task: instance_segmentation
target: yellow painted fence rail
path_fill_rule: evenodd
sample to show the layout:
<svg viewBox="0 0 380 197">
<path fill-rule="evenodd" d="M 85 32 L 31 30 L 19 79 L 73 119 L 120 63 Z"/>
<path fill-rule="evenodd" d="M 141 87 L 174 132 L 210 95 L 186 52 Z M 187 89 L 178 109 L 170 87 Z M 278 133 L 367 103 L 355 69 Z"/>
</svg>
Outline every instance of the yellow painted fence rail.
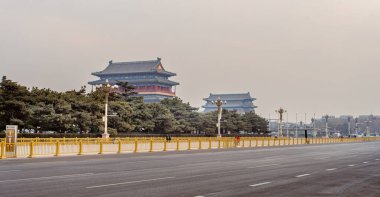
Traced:
<svg viewBox="0 0 380 197">
<path fill-rule="evenodd" d="M 8 144 L 3 141 L 0 144 L 0 159 L 20 157 L 27 157 L 31 158 L 35 157 L 48 156 L 78 155 L 101 154 L 109 154 L 134 153 L 145 152 L 168 151 L 202 150 L 211 149 L 246 148 L 275 147 L 308 144 L 322 144 L 379 141 L 380 137 L 344 138 L 307 138 L 282 138 L 260 137 L 242 137 L 238 140 L 232 137 L 225 137 L 221 138 L 211 137 L 189 137 L 183 138 L 179 137 L 175 137 L 168 141 L 163 138 L 114 138 L 105 140 L 100 138 L 58 138 L 20 139 L 15 146 L 12 144 Z M 16 147 L 11 149 L 10 147 Z"/>
</svg>

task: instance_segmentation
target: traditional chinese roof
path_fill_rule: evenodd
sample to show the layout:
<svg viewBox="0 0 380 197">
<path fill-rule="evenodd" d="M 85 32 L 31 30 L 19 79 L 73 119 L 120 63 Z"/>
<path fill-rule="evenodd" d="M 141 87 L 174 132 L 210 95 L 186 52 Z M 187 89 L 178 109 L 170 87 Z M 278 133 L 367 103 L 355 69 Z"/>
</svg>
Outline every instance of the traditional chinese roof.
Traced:
<svg viewBox="0 0 380 197">
<path fill-rule="evenodd" d="M 169 72 L 164 69 L 161 63 L 161 58 L 157 58 L 156 60 L 141 61 L 125 62 L 114 62 L 110 61 L 109 64 L 103 71 L 97 72 L 92 73 L 92 75 L 98 76 L 111 75 L 130 74 L 145 73 L 158 73 L 163 74 L 169 76 L 174 76 L 177 74 Z"/>
<path fill-rule="evenodd" d="M 127 82 L 131 85 L 148 84 L 154 84 L 152 83 L 158 84 L 162 84 L 172 86 L 179 85 L 179 83 L 162 78 L 155 77 L 153 78 L 148 78 L 142 79 L 144 78 L 138 79 L 119 79 L 121 80 L 114 79 L 112 78 L 108 79 L 108 83 L 114 85 L 118 82 L 117 81 L 123 82 Z M 100 79 L 95 81 L 89 82 L 90 85 L 97 85 L 104 84 L 106 81 L 106 79 Z"/>
<path fill-rule="evenodd" d="M 235 110 L 239 113 L 245 113 L 251 111 L 253 111 L 258 107 L 253 104 L 254 99 L 255 101 L 256 99 L 252 97 L 251 96 L 249 92 L 248 93 L 228 94 L 210 94 L 210 96 L 209 97 L 204 99 L 206 102 L 206 104 L 202 106 L 205 110 L 203 111 L 208 112 L 217 110 L 217 106 L 216 105 L 212 103 L 212 101 L 216 101 L 219 97 L 222 101 L 227 101 L 222 106 L 223 109 L 231 110 Z"/>
<path fill-rule="evenodd" d="M 248 93 L 244 93 L 230 94 L 214 94 L 210 93 L 210 96 L 208 98 L 204 98 L 205 101 L 214 101 L 218 99 L 219 97 L 224 101 L 231 101 L 248 100 L 252 100 L 250 101 L 257 100 L 251 96 L 249 92 Z"/>
</svg>

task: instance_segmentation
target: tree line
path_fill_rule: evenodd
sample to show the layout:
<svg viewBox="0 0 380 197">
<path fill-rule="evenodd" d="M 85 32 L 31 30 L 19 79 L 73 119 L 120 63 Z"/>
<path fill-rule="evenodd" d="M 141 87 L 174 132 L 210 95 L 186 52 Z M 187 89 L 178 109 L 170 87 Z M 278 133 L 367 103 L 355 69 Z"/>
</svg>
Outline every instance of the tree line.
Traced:
<svg viewBox="0 0 380 197">
<path fill-rule="evenodd" d="M 28 88 L 13 81 L 8 79 L 4 76 L 1 81 L 0 86 L 0 130 L 4 130 L 6 125 L 12 124 L 19 125 L 19 129 L 33 129 L 37 131 L 55 131 L 59 133 L 102 133 L 104 130 L 104 122 L 101 120 L 104 115 L 104 110 L 105 94 L 101 87 L 87 94 L 84 86 L 77 90 L 72 90 L 64 92 L 60 92 L 44 88 L 41 89 L 36 87 Z M 133 87 L 124 82 L 118 84 L 123 91 L 111 92 L 109 98 L 109 113 L 114 115 L 109 117 L 108 124 L 109 130 L 111 134 L 122 133 L 186 133 L 199 132 L 207 134 L 215 134 L 216 130 L 217 112 L 212 112 L 206 113 L 198 112 L 198 108 L 193 107 L 188 103 L 184 103 L 180 98 L 165 99 L 158 103 L 144 103 L 142 97 L 134 96 Z M 235 111 L 222 110 L 223 115 L 222 130 L 236 133 L 240 131 L 244 131 L 257 134 L 262 133 L 267 133 L 267 128 L 268 122 L 254 113 L 239 114 Z"/>
</svg>

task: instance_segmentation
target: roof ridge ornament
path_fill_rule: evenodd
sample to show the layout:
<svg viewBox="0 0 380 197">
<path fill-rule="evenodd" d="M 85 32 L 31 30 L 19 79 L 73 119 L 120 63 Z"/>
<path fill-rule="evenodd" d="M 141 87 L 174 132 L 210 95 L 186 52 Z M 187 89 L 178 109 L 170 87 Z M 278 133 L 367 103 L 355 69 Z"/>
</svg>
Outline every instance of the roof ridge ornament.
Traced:
<svg viewBox="0 0 380 197">
<path fill-rule="evenodd" d="M 110 66 L 113 62 L 113 60 L 110 60 L 109 63 Z"/>
<path fill-rule="evenodd" d="M 161 62 L 161 58 L 159 57 L 157 57 L 157 61 L 160 62 Z"/>
</svg>

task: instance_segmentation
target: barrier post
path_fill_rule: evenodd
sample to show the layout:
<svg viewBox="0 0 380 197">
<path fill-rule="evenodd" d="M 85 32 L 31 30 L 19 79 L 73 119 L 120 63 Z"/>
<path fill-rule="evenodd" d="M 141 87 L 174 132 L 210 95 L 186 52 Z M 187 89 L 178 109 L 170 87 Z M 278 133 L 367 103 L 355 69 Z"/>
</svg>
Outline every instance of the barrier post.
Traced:
<svg viewBox="0 0 380 197">
<path fill-rule="evenodd" d="M 212 147 L 212 143 L 210 138 L 209 141 L 209 148 L 207 149 L 211 149 Z"/>
<path fill-rule="evenodd" d="M 33 158 L 34 154 L 34 142 L 32 142 L 34 141 L 30 142 L 30 151 L 29 158 Z"/>
<path fill-rule="evenodd" d="M 276 146 L 276 138 L 274 138 L 273 146 Z"/>
<path fill-rule="evenodd" d="M 118 141 L 118 152 L 116 153 L 120 154 L 122 150 L 122 143 L 120 139 Z"/>
<path fill-rule="evenodd" d="M 101 140 L 99 143 L 99 154 L 103 154 L 103 143 Z"/>
<path fill-rule="evenodd" d="M 151 139 L 150 142 L 150 148 L 149 152 L 153 152 L 153 139 Z"/>
<path fill-rule="evenodd" d="M 198 147 L 200 151 L 202 148 L 202 142 L 200 138 L 199 140 L 199 147 Z"/>
<path fill-rule="evenodd" d="M 252 139 L 250 139 L 249 143 L 249 147 L 252 148 Z"/>
<path fill-rule="evenodd" d="M 255 146 L 257 149 L 258 145 L 258 139 L 259 138 L 255 137 Z"/>
<path fill-rule="evenodd" d="M 59 156 L 59 155 L 60 149 L 59 151 L 60 145 L 59 140 L 57 140 L 56 143 L 56 151 L 55 156 Z"/>
<path fill-rule="evenodd" d="M 191 139 L 189 139 L 188 142 L 188 150 L 191 150 Z"/>
<path fill-rule="evenodd" d="M 6 158 L 5 153 L 5 142 L 1 142 L 1 159 L 5 159 Z"/>
<path fill-rule="evenodd" d="M 134 153 L 137 153 L 138 149 L 138 141 L 139 140 L 135 139 L 134 148 Z"/>
<path fill-rule="evenodd" d="M 78 155 L 82 155 L 83 153 L 83 144 L 81 139 L 79 142 L 79 151 Z"/>
<path fill-rule="evenodd" d="M 166 151 L 167 149 L 167 141 L 164 141 L 164 147 L 163 151 Z"/>
<path fill-rule="evenodd" d="M 176 150 L 179 151 L 179 145 L 180 143 L 178 138 L 176 141 Z"/>
<path fill-rule="evenodd" d="M 222 148 L 221 147 L 221 141 L 222 140 L 218 139 L 218 149 Z"/>
</svg>

